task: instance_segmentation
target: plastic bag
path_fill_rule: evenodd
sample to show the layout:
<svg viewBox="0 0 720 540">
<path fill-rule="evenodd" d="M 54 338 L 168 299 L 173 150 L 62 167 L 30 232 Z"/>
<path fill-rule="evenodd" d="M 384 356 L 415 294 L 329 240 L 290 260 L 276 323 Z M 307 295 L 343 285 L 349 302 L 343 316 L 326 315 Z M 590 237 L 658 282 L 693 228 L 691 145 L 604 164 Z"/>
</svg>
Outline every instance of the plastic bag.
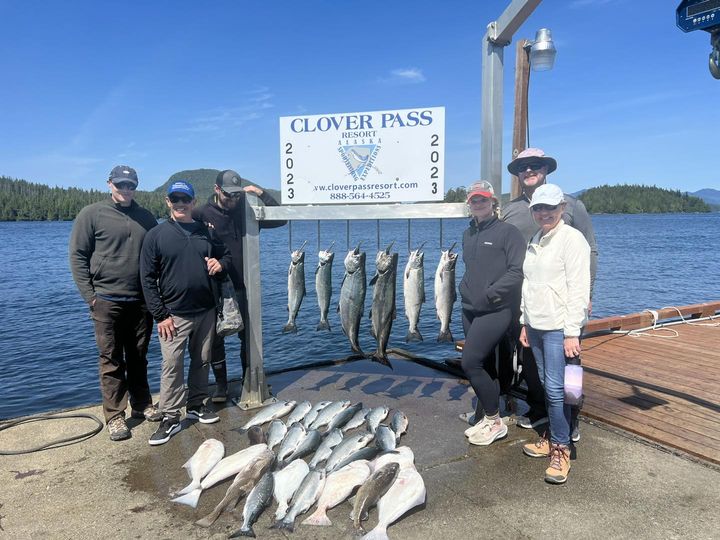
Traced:
<svg viewBox="0 0 720 540">
<path fill-rule="evenodd" d="M 220 336 L 226 336 L 236 334 L 244 329 L 244 324 L 232 282 L 229 278 L 225 278 L 219 285 L 219 293 L 216 326 L 216 333 Z"/>
</svg>

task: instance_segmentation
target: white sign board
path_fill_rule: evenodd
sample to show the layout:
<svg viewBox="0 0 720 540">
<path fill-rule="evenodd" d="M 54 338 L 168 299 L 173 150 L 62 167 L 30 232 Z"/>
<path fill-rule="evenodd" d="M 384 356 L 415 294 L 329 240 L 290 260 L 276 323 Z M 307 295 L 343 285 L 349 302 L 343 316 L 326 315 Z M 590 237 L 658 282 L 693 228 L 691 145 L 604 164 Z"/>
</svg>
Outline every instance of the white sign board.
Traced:
<svg viewBox="0 0 720 540">
<path fill-rule="evenodd" d="M 280 117 L 281 186 L 282 204 L 336 204 L 431 201 L 442 201 L 444 197 L 444 107 L 426 108 L 304 116 Z"/>
</svg>

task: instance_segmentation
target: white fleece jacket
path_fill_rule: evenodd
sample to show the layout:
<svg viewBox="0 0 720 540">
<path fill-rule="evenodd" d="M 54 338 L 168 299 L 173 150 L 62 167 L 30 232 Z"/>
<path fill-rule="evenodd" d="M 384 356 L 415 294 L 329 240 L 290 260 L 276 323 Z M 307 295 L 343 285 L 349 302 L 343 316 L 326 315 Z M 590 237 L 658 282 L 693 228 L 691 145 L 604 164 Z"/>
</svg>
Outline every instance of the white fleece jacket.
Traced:
<svg viewBox="0 0 720 540">
<path fill-rule="evenodd" d="M 523 267 L 524 277 L 522 293 L 520 322 L 537 330 L 562 330 L 565 337 L 579 337 L 587 318 L 590 295 L 590 246 L 581 233 L 561 220 L 557 226 L 547 234 L 541 237 L 541 231 L 535 234 L 529 242 Z"/>
</svg>

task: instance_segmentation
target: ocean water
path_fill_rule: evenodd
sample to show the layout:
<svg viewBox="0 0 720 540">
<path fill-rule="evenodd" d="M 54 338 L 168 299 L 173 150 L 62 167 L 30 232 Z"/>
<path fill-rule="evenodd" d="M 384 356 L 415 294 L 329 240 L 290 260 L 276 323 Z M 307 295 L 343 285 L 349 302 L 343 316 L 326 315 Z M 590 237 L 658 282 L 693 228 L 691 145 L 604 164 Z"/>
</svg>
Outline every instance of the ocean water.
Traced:
<svg viewBox="0 0 720 540">
<path fill-rule="evenodd" d="M 389 344 L 438 361 L 457 356 L 451 343 L 436 343 L 439 325 L 434 312 L 433 280 L 441 249 L 461 240 L 467 221 L 463 219 L 366 221 L 344 222 L 293 222 L 291 235 L 288 227 L 261 231 L 261 255 L 264 352 L 266 369 L 272 370 L 345 357 L 352 352 L 342 331 L 336 309 L 346 250 L 360 242 L 367 253 L 368 281 L 373 274 L 378 241 L 382 248 L 394 241 L 394 249 L 399 253 L 397 315 Z M 92 322 L 72 280 L 67 261 L 68 238 L 73 224 L 68 222 L 0 223 L 0 304 L 0 419 L 100 402 L 97 361 Z M 593 215 L 600 256 L 593 306 L 593 318 L 720 299 L 720 213 L 690 215 Z M 425 342 L 405 344 L 408 323 L 404 315 L 401 275 L 407 261 L 408 243 L 414 248 L 424 241 L 426 301 L 421 314 L 420 329 Z M 291 239 L 293 249 L 306 240 L 306 295 L 297 320 L 298 334 L 282 334 L 281 330 L 287 319 L 287 271 Z M 314 283 L 318 247 L 327 248 L 333 240 L 336 254 L 333 270 L 333 294 L 330 316 L 331 332 L 316 332 L 319 315 Z M 149 375 L 152 391 L 159 390 L 160 353 L 157 335 L 152 338 L 149 354 Z M 241 376 L 238 339 L 226 339 L 230 377 Z M 373 291 L 369 286 L 360 337 L 363 350 L 373 351 L 368 314 Z M 451 329 L 455 338 L 463 338 L 458 301 L 456 302 Z M 456 278 L 458 283 L 465 269 L 459 259 Z"/>
</svg>

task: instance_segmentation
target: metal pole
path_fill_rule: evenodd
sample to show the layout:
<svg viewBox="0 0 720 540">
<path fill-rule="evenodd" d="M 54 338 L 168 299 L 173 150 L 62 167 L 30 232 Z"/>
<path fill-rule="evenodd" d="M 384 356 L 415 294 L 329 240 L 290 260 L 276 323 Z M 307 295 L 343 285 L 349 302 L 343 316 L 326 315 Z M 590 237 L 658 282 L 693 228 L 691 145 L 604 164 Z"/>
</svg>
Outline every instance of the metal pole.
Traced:
<svg viewBox="0 0 720 540">
<path fill-rule="evenodd" d="M 253 193 L 247 193 L 245 199 L 245 234 L 242 240 L 243 246 L 243 263 L 245 290 L 247 297 L 247 318 L 244 322 L 243 336 L 247 353 L 247 365 L 243 365 L 243 385 L 241 397 L 237 404 L 240 408 L 247 409 L 259 407 L 271 396 L 266 382 L 263 361 L 262 314 L 260 276 L 259 223 L 251 206 L 258 206 L 258 199 Z"/>
</svg>

